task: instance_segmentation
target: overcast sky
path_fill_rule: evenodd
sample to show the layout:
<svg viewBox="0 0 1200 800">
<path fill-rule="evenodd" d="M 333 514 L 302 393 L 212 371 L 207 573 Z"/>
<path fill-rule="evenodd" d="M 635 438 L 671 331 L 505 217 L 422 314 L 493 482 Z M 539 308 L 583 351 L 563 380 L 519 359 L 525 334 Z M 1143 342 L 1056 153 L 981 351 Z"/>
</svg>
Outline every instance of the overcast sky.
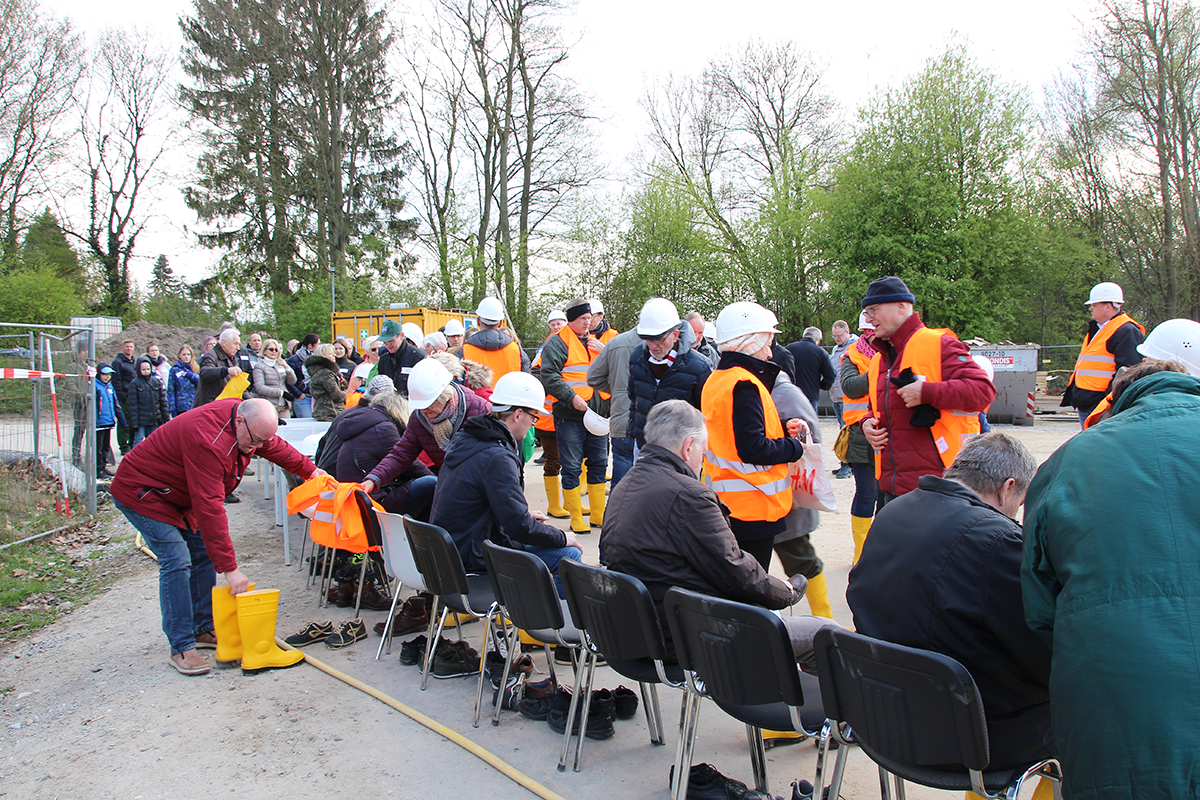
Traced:
<svg viewBox="0 0 1200 800">
<path fill-rule="evenodd" d="M 840 3 L 797 0 L 578 0 L 574 12 L 564 16 L 565 39 L 572 46 L 568 69 L 593 100 L 592 110 L 599 118 L 601 148 L 616 173 L 625 173 L 627 156 L 637 146 L 645 124 L 638 102 L 648 81 L 668 75 L 697 74 L 711 57 L 739 47 L 750 39 L 793 40 L 825 66 L 826 89 L 841 103 L 848 121 L 877 87 L 897 86 L 953 40 L 965 43 L 976 60 L 1009 81 L 1028 88 L 1031 99 L 1040 106 L 1045 85 L 1078 58 L 1086 25 L 1093 18 L 1094 0 L 1009 0 L 1004 3 L 972 3 L 961 0 L 862 0 Z M 195 224 L 174 187 L 164 188 L 156 215 L 138 243 L 135 276 L 143 285 L 159 252 L 166 254 L 178 273 L 193 281 L 205 276 L 218 253 L 197 249 L 185 228 Z M 92 0 L 40 0 L 48 11 L 71 18 L 88 35 L 109 26 L 137 26 L 165 39 L 173 50 L 182 44 L 176 20 L 192 8 L 187 0 L 126 0 L 113 4 Z M 183 152 L 171 159 L 180 171 L 195 163 L 195 153 Z"/>
</svg>

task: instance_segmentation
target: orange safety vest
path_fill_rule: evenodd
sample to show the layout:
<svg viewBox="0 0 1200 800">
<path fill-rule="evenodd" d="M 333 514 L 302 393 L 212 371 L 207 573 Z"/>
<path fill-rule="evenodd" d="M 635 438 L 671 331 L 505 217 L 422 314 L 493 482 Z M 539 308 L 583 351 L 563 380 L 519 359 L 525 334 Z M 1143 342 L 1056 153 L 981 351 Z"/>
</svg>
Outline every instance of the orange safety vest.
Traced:
<svg viewBox="0 0 1200 800">
<path fill-rule="evenodd" d="M 544 401 L 544 412 L 535 425 L 535 429 L 548 433 L 552 433 L 556 430 L 554 425 L 553 414 L 553 404 L 558 400 L 551 395 L 547 394 Z M 531 368 L 541 368 L 541 352 L 540 350 L 531 365 Z"/>
<path fill-rule="evenodd" d="M 1083 426 L 1085 430 L 1097 424 L 1101 419 L 1101 415 L 1106 412 L 1111 408 L 1112 398 L 1112 394 L 1108 393 L 1100 402 L 1084 421 Z"/>
<path fill-rule="evenodd" d="M 353 482 L 340 483 L 332 476 L 326 474 L 314 476 L 290 492 L 287 497 L 287 510 L 289 515 L 312 509 L 305 515 L 310 517 L 309 535 L 316 544 L 350 552 L 361 553 L 371 550 L 378 550 L 378 546 L 370 546 L 358 504 L 353 499 L 354 491 L 362 488 L 361 484 Z M 372 500 L 372 506 L 377 513 L 385 510 L 377 503 Z"/>
<path fill-rule="evenodd" d="M 511 372 L 520 371 L 521 365 L 520 348 L 514 340 L 500 350 L 485 350 L 469 343 L 463 345 L 463 358 L 482 364 L 492 369 L 493 375 L 493 384 L 502 376 Z"/>
<path fill-rule="evenodd" d="M 620 333 L 614 328 L 610 327 L 602 334 L 596 337 L 602 344 L 606 344 L 618 335 Z"/>
<path fill-rule="evenodd" d="M 568 356 L 561 373 L 563 381 L 578 395 L 587 402 L 592 398 L 594 391 L 587 383 L 587 371 L 592 361 L 591 351 L 581 342 L 577 334 L 565 325 L 556 335 L 564 341 L 568 348 Z"/>
<path fill-rule="evenodd" d="M 348 393 L 345 398 L 344 409 L 348 410 L 357 406 L 358 402 L 361 398 L 363 393 L 356 391 L 357 392 Z"/>
<path fill-rule="evenodd" d="M 870 407 L 870 392 L 861 398 L 851 399 L 843 394 L 843 423 L 848 426 L 856 424 L 869 414 Z M 857 368 L 860 375 L 867 373 L 871 366 L 872 361 L 880 359 L 878 351 L 870 358 L 853 346 L 844 354 L 843 358 L 850 358 Z"/>
<path fill-rule="evenodd" d="M 755 465 L 742 462 L 737 450 L 733 426 L 733 390 L 738 382 L 749 381 L 757 388 L 763 408 L 766 438 L 783 439 L 785 434 L 777 409 L 764 385 L 749 371 L 739 366 L 714 371 L 705 382 L 702 392 L 702 410 L 706 419 L 710 445 L 704 456 L 705 481 L 729 509 L 732 517 L 745 521 L 775 521 L 783 518 L 793 507 L 792 489 L 787 464 Z"/>
<path fill-rule="evenodd" d="M 1094 340 L 1085 335 L 1082 349 L 1070 379 L 1078 389 L 1106 393 L 1116 372 L 1115 356 L 1108 352 L 1106 345 L 1108 340 L 1117 329 L 1127 322 L 1132 322 L 1145 334 L 1145 328 L 1123 312 L 1112 319 L 1101 328 Z"/>
<path fill-rule="evenodd" d="M 941 340 L 944 335 L 958 338 L 952 331 L 945 329 L 921 328 L 914 332 L 906 344 L 899 363 L 892 366 L 898 373 L 910 367 L 914 375 L 925 375 L 928 382 L 935 383 L 942 381 L 942 365 Z M 978 412 L 972 411 L 941 409 L 939 418 L 930 429 L 933 443 L 945 467 L 950 467 L 965 440 L 980 433 Z M 880 413 L 876 407 L 882 361 L 877 352 L 868 373 L 870 385 L 869 397 L 877 419 Z M 875 453 L 875 478 L 880 479 L 882 472 L 882 453 Z"/>
</svg>

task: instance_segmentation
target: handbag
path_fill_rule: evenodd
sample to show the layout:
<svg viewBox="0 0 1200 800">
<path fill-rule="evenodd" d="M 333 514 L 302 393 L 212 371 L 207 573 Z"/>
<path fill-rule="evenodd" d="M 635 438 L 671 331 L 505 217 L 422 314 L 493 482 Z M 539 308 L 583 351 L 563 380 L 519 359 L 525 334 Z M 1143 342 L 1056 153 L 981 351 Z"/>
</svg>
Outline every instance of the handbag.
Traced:
<svg viewBox="0 0 1200 800">
<path fill-rule="evenodd" d="M 850 435 L 850 426 L 844 425 L 840 430 L 833 446 L 833 452 L 842 464 L 846 463 L 847 459 Z"/>
<path fill-rule="evenodd" d="M 813 442 L 811 431 L 805 426 L 802 440 L 804 447 L 803 457 L 798 461 L 789 463 L 788 472 L 792 487 L 794 508 L 807 508 L 837 513 L 838 509 L 830 478 L 830 473 L 826 470 L 821 446 Z"/>
</svg>

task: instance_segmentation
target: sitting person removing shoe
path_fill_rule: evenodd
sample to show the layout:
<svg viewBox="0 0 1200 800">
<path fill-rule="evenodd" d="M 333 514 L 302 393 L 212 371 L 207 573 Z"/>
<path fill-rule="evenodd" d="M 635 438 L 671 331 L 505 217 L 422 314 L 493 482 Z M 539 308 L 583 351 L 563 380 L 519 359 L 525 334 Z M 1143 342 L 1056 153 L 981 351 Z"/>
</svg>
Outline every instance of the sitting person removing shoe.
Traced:
<svg viewBox="0 0 1200 800">
<path fill-rule="evenodd" d="M 140 533 L 160 564 L 159 591 L 163 628 L 171 647 L 170 664 L 185 676 L 208 673 L 212 667 L 196 648 L 216 648 L 212 601 L 217 571 L 225 574 L 231 597 L 251 590 L 250 579 L 238 568 L 222 499 L 241 481 L 252 457 L 259 456 L 306 480 L 319 472 L 313 463 L 284 441 L 275 437 L 279 418 L 271 402 L 260 398 L 250 400 L 228 399 L 211 402 L 172 419 L 122 459 L 110 489 L 117 507 Z M 255 601 L 255 616 L 272 615 L 271 646 L 274 632 L 272 605 L 264 598 Z"/>
</svg>

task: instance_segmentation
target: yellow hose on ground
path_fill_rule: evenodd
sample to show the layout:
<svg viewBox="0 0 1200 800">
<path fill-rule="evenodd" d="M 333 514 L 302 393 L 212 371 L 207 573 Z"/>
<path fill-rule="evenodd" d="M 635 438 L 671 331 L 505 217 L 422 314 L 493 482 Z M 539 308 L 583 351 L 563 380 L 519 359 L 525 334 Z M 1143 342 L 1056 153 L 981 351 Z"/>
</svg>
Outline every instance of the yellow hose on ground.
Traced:
<svg viewBox="0 0 1200 800">
<path fill-rule="evenodd" d="M 481 746 L 442 724 L 373 687 L 320 661 L 308 653 L 304 653 L 305 661 L 321 671 L 357 689 L 382 702 L 479 758 L 505 776 L 544 800 L 566 800 L 564 798 L 518 770 Z M 139 531 L 135 541 L 135 546 L 157 561 L 156 556 L 144 545 Z M 276 643 L 281 649 L 296 650 L 277 636 Z"/>
</svg>

